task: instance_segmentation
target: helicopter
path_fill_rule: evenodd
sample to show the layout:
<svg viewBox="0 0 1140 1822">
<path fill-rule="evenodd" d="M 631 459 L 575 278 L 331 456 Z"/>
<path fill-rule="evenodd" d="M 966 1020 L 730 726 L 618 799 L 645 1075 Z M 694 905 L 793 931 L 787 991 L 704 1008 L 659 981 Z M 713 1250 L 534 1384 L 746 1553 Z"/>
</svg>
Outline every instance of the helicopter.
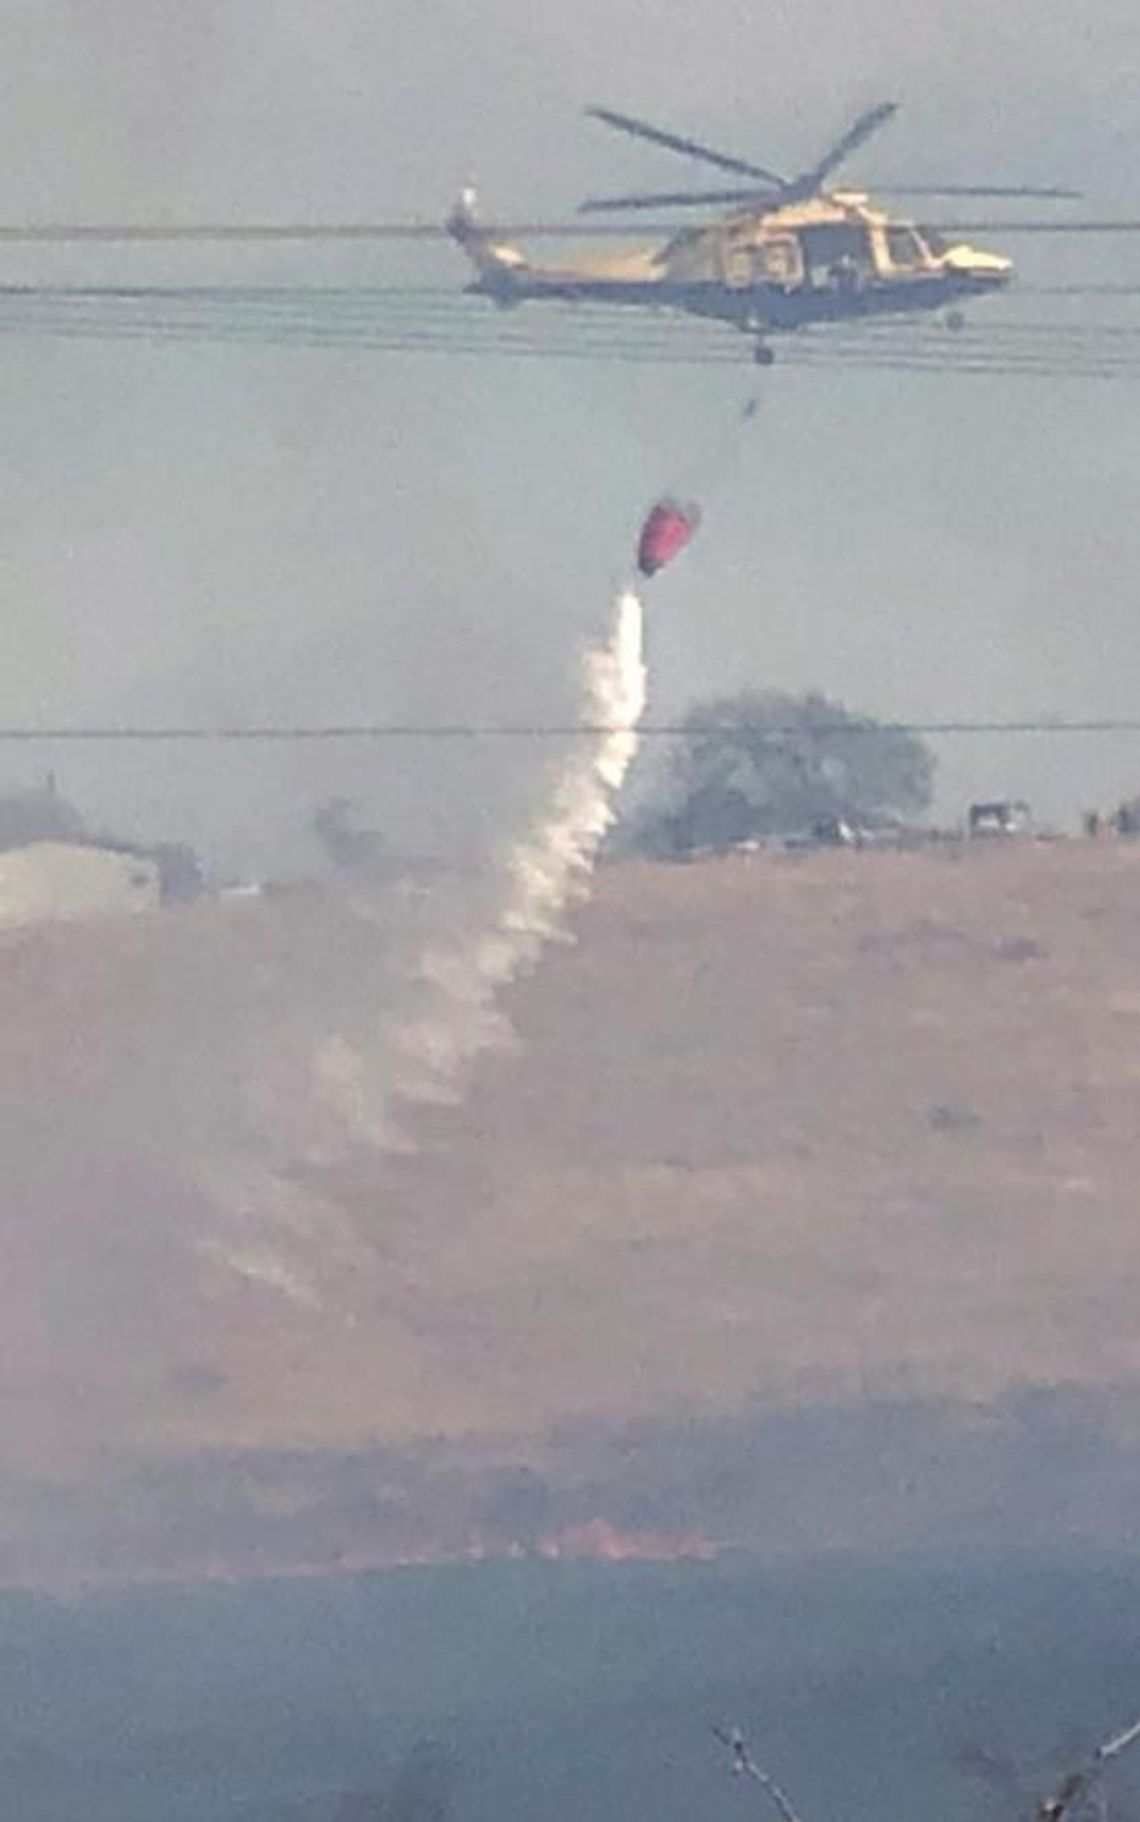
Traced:
<svg viewBox="0 0 1140 1822">
<path fill-rule="evenodd" d="M 472 262 L 477 279 L 465 289 L 505 307 L 546 299 L 671 310 L 725 322 L 753 337 L 756 362 L 769 366 L 775 357 L 768 336 L 813 325 L 945 310 L 949 328 L 962 328 L 964 302 L 1009 287 L 1015 274 L 1012 260 L 891 215 L 862 191 L 826 187 L 833 174 L 898 112 L 898 103 L 882 102 L 860 114 L 817 163 L 792 178 L 625 114 L 594 105 L 585 114 L 614 130 L 749 180 L 743 187 L 591 197 L 580 206 L 581 215 L 682 207 L 727 207 L 715 220 L 681 227 L 659 246 L 563 266 L 536 264 L 500 231 L 481 220 L 474 189 L 466 188 L 445 227 Z M 908 187 L 893 194 L 1071 199 L 1076 191 L 1025 186 Z"/>
</svg>

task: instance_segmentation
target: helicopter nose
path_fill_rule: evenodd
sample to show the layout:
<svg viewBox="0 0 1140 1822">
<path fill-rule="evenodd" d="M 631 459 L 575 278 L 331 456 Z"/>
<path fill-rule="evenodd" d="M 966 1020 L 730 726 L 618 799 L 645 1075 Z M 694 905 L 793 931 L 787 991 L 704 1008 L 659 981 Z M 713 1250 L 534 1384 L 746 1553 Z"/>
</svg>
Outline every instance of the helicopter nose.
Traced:
<svg viewBox="0 0 1140 1822">
<path fill-rule="evenodd" d="M 959 245 L 948 250 L 944 257 L 944 269 L 971 287 L 981 291 L 1003 288 L 1010 284 L 1014 276 L 1014 262 L 1006 256 L 991 253 L 966 245 Z"/>
</svg>

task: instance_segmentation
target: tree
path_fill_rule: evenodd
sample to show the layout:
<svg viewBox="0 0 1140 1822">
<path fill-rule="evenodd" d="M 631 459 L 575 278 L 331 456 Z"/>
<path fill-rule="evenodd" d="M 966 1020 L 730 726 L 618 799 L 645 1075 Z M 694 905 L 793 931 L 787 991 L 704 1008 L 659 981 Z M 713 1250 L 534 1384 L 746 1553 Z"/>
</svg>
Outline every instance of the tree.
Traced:
<svg viewBox="0 0 1140 1822">
<path fill-rule="evenodd" d="M 18 848 L 38 841 L 83 842 L 89 838 L 84 820 L 80 812 L 57 792 L 53 778 L 49 778 L 42 787 L 0 795 L 0 849 Z"/>
<path fill-rule="evenodd" d="M 700 704 L 687 717 L 662 788 L 633 832 L 632 845 L 644 852 L 669 855 L 705 848 L 722 851 L 749 839 L 807 831 L 817 824 L 838 819 L 864 827 L 880 826 L 896 817 L 917 815 L 929 807 L 935 760 L 918 737 L 853 712 L 822 695 L 748 691 Z"/>
<path fill-rule="evenodd" d="M 356 802 L 346 797 L 335 797 L 322 801 L 312 813 L 310 825 L 311 831 L 326 858 L 339 870 L 349 872 L 373 872 L 385 860 L 385 842 L 379 831 L 359 828 L 355 823 Z"/>
</svg>

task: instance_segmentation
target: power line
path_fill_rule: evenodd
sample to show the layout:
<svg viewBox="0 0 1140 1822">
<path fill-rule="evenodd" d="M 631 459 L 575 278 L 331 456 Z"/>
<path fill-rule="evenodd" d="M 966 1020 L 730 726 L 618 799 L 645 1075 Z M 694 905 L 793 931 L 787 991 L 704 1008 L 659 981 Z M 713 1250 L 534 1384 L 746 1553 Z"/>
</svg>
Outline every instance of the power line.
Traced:
<svg viewBox="0 0 1140 1822">
<path fill-rule="evenodd" d="M 226 325 L 35 323 L 0 322 L 0 334 L 34 335 L 50 339 L 136 340 L 158 345 L 210 342 L 248 347 L 252 344 L 313 350 L 465 358 L 564 359 L 652 365 L 728 366 L 750 371 L 750 352 L 742 342 L 737 346 L 657 343 L 641 338 L 596 337 L 561 340 L 504 335 L 494 340 L 474 333 L 432 333 L 427 329 L 342 331 L 315 326 Z M 1140 377 L 1140 354 L 1106 348 L 1004 350 L 965 347 L 956 359 L 954 349 L 890 348 L 885 342 L 880 347 L 790 348 L 780 351 L 782 367 L 1045 379 L 1134 379 Z"/>
<path fill-rule="evenodd" d="M 0 243 L 21 244 L 239 243 L 445 241 L 454 238 L 445 223 L 420 217 L 380 221 L 244 223 L 100 222 L 78 223 L 0 223 Z M 638 242 L 651 238 L 670 237 L 691 224 L 667 220 L 608 222 L 578 219 L 567 221 L 535 220 L 484 224 L 488 233 L 497 236 L 586 240 L 602 237 Z M 1052 220 L 1019 218 L 960 219 L 929 223 L 931 228 L 946 236 L 968 233 L 1051 235 L 1140 234 L 1140 218 L 1118 217 Z"/>
<path fill-rule="evenodd" d="M 0 288 L 0 334 L 53 338 L 135 339 L 158 345 L 194 342 L 475 357 L 566 359 L 740 366 L 750 363 L 751 343 L 730 326 L 676 314 L 648 319 L 615 306 L 593 303 L 579 310 L 548 300 L 539 313 L 504 318 L 466 296 L 431 287 L 175 287 L 23 286 Z M 781 365 L 1058 378 L 1124 378 L 1140 376 L 1140 324 L 1071 324 L 1015 320 L 971 325 L 952 337 L 930 324 L 883 322 L 831 325 L 825 330 L 781 338 Z"/>
<path fill-rule="evenodd" d="M 468 741 L 472 740 L 593 738 L 614 731 L 609 725 L 584 723 L 406 723 L 231 724 L 210 726 L 176 725 L 104 725 L 0 726 L 0 743 L 109 743 L 303 743 L 408 740 Z M 839 741 L 890 734 L 935 738 L 1087 736 L 1140 733 L 1139 715 L 1072 719 L 1023 719 L 913 721 L 873 721 L 827 726 L 790 723 L 760 728 L 748 736 L 769 741 L 796 738 Z M 664 723 L 643 723 L 637 730 L 640 738 L 682 740 L 740 733 L 739 722 Z"/>
</svg>

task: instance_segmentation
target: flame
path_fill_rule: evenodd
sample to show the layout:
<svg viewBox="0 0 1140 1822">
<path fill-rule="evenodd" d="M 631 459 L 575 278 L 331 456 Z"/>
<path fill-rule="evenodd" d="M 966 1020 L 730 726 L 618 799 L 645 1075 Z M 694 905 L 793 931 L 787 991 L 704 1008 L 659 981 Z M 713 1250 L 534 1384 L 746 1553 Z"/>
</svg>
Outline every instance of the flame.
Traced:
<svg viewBox="0 0 1140 1822">
<path fill-rule="evenodd" d="M 717 1555 L 716 1545 L 700 1535 L 681 1536 L 652 1532 L 625 1532 L 602 1517 L 596 1517 L 581 1524 L 569 1527 L 550 1538 L 540 1541 L 536 1554 L 547 1560 L 592 1560 L 616 1563 L 638 1561 L 711 1560 Z"/>
</svg>

